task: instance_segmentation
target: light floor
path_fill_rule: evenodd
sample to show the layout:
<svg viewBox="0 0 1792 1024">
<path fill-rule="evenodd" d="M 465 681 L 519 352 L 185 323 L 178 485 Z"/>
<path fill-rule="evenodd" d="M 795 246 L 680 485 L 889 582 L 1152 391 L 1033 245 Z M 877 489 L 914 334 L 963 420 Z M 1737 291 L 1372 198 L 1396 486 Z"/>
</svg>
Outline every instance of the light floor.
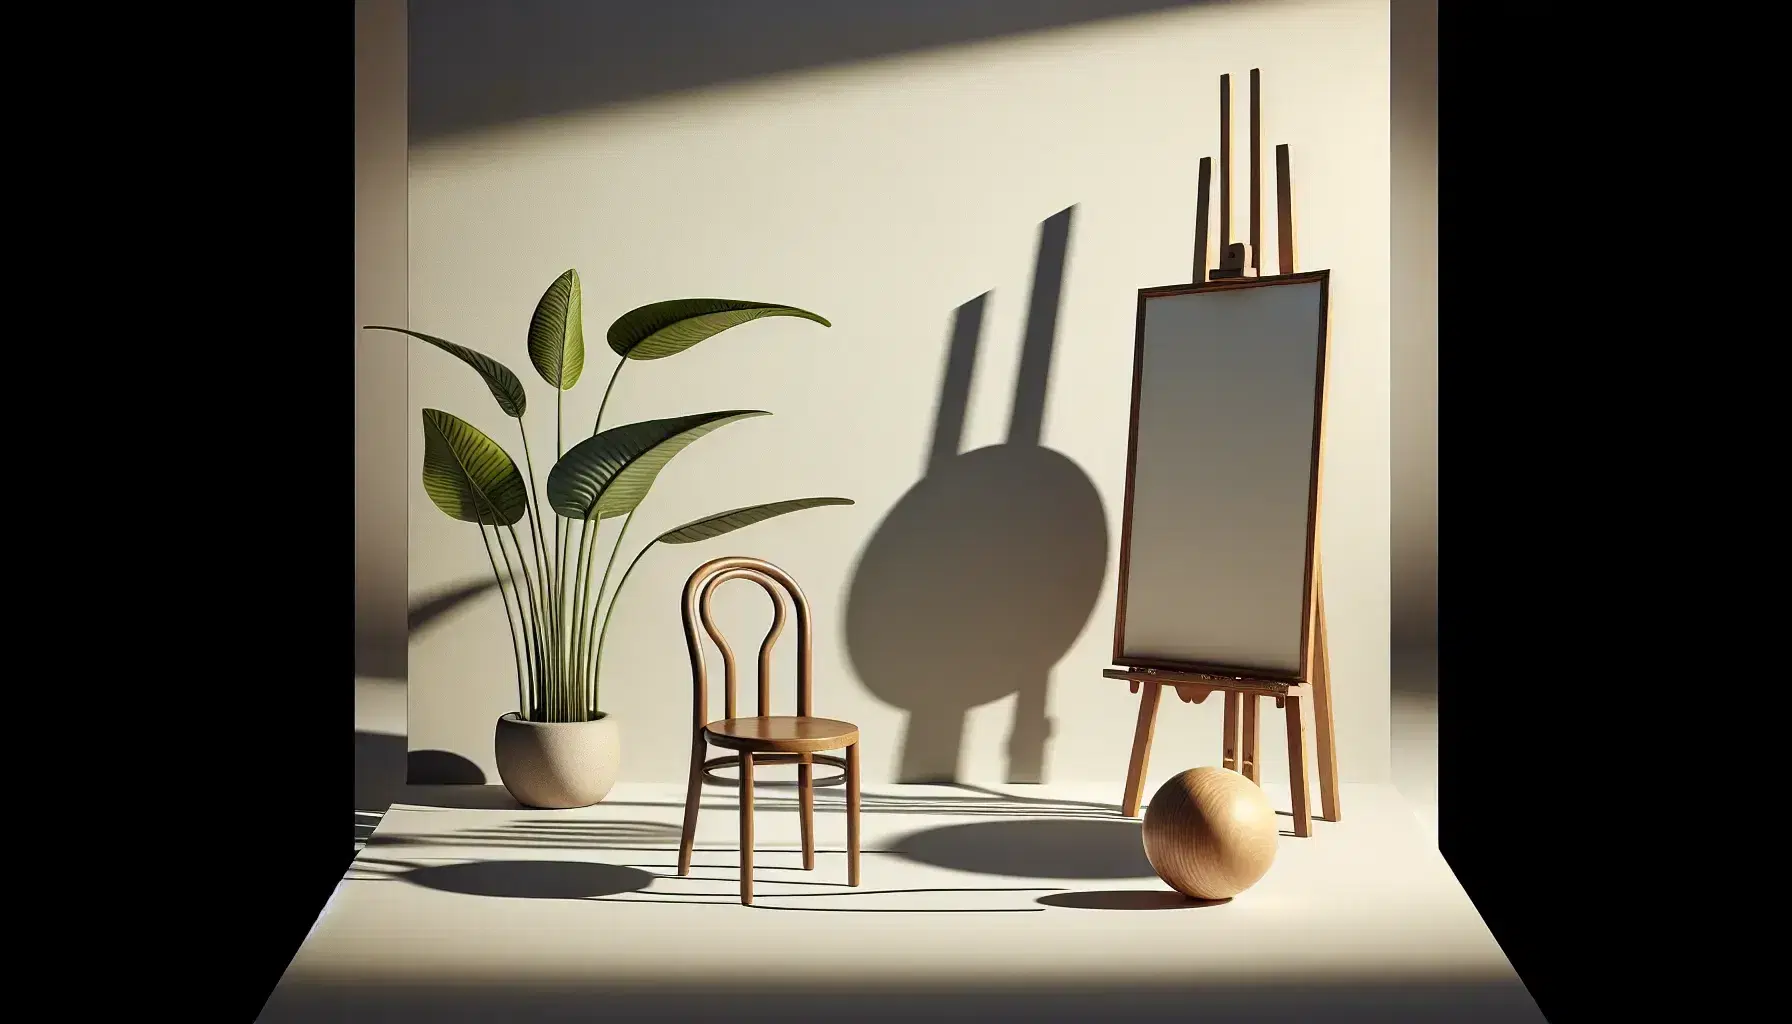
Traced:
<svg viewBox="0 0 1792 1024">
<path fill-rule="evenodd" d="M 1392 780 L 1397 791 L 1405 798 L 1434 845 L 1437 841 L 1437 736 L 1438 706 L 1434 652 L 1401 652 L 1397 661 L 1399 670 L 1391 696 L 1391 740 Z M 406 717 L 404 683 L 390 680 L 357 679 L 357 761 L 356 850 L 371 833 L 388 805 L 402 787 Z"/>
<path fill-rule="evenodd" d="M 1433 845 L 1437 844 L 1438 798 L 1437 739 L 1438 705 L 1435 693 L 1397 691 L 1392 692 L 1391 719 L 1391 756 L 1392 780 L 1396 789 L 1407 801 Z"/>
<path fill-rule="evenodd" d="M 262 1021 L 737 1021 L 829 1016 L 844 1021 L 1542 1021 L 1541 1015 L 1403 797 L 1393 786 L 1345 785 L 1342 823 L 1316 822 L 1312 839 L 1282 838 L 1272 870 L 1254 887 L 1228 903 L 1189 904 L 1156 880 L 1143 856 L 1137 819 L 1120 818 L 1108 787 L 869 787 L 864 798 L 863 886 L 846 888 L 841 790 L 818 790 L 818 869 L 801 871 L 793 791 L 772 784 L 758 790 L 756 906 L 739 905 L 734 789 L 706 789 L 693 876 L 675 876 L 682 787 L 623 783 L 600 806 L 570 811 L 521 811 L 499 787 L 411 788 L 383 816 L 268 1003 Z M 1286 788 L 1267 786 L 1271 799 L 1286 807 Z"/>
<path fill-rule="evenodd" d="M 1439 789 L 1438 780 L 1438 756 L 1439 686 L 1438 653 L 1435 647 L 1395 646 L 1391 652 L 1391 696 L 1390 745 L 1392 780 L 1396 788 L 1406 797 L 1434 845 L 1437 841 Z"/>
</svg>

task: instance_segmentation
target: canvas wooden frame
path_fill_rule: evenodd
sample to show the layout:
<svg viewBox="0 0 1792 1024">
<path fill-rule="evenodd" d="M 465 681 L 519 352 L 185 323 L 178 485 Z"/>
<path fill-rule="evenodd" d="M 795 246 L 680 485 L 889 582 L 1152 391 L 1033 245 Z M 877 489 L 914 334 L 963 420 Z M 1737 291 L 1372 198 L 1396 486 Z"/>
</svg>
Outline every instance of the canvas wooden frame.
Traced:
<svg viewBox="0 0 1792 1024">
<path fill-rule="evenodd" d="M 1318 542 L 1326 397 L 1330 347 L 1329 270 L 1258 277 L 1235 278 L 1140 289 L 1138 293 L 1133 354 L 1133 371 L 1126 476 L 1113 647 L 1113 663 L 1133 669 L 1153 669 L 1219 680 L 1256 681 L 1285 685 L 1310 683 L 1324 669 L 1315 663 L 1324 656 L 1318 636 L 1321 600 L 1319 586 Z M 1175 660 L 1127 655 L 1125 644 L 1128 586 L 1133 551 L 1132 520 L 1135 493 L 1146 314 L 1151 299 L 1239 289 L 1266 288 L 1313 283 L 1319 284 L 1319 319 L 1313 400 L 1314 410 L 1309 476 L 1304 581 L 1301 613 L 1299 670 L 1292 675 L 1255 666 L 1196 660 Z"/>
</svg>

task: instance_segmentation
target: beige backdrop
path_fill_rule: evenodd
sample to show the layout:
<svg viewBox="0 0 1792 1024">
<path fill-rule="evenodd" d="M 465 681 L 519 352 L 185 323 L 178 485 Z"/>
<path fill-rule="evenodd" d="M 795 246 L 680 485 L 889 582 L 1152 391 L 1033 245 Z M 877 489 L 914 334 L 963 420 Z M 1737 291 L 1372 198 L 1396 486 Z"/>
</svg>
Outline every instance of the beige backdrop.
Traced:
<svg viewBox="0 0 1792 1024">
<path fill-rule="evenodd" d="M 954 760 L 966 781 L 1002 779 L 1030 760 L 1051 780 L 1122 781 L 1137 700 L 1100 675 L 1110 657 L 1136 289 L 1188 278 L 1198 158 L 1217 154 L 1217 76 L 1230 71 L 1238 84 L 1236 170 L 1244 171 L 1243 79 L 1262 67 L 1266 167 L 1277 142 L 1292 145 L 1301 268 L 1333 270 L 1333 353 L 1323 539 L 1341 770 L 1347 781 L 1386 781 L 1389 761 L 1389 6 L 1385 0 L 1202 6 L 726 84 L 525 122 L 414 137 L 409 164 L 409 326 L 488 351 L 531 383 L 530 441 L 538 457 L 554 448 L 553 393 L 527 366 L 524 331 L 540 291 L 567 266 L 581 270 L 590 350 L 586 381 L 566 398 L 569 435 L 585 435 L 613 361 L 598 341 L 614 316 L 642 302 L 689 295 L 789 301 L 831 317 L 834 328 L 781 319 L 745 325 L 674 359 L 630 365 L 613 396 L 605 424 L 714 409 L 765 408 L 776 414 L 719 431 L 678 456 L 641 509 L 631 545 L 697 514 L 791 495 L 842 494 L 859 505 L 803 513 L 699 546 L 663 548 L 646 557 L 624 595 L 606 654 L 602 705 L 624 721 L 626 780 L 677 780 L 685 772 L 691 691 L 676 607 L 680 583 L 699 561 L 722 554 L 758 554 L 802 581 L 817 612 L 818 712 L 861 724 L 868 781 Z M 447 609 L 410 635 L 409 747 L 464 755 L 493 779 L 491 723 L 516 700 L 509 639 L 494 594 L 455 604 L 437 599 L 490 576 L 476 531 L 439 514 L 420 489 L 420 407 L 452 410 L 516 450 L 517 432 L 470 370 L 421 345 L 410 356 L 409 601 Z M 1218 759 L 1219 708 L 1166 703 L 1151 780 Z M 1032 316 L 1041 224 L 1070 208 L 1055 323 L 1047 301 Z M 962 405 L 960 452 L 1004 444 L 1013 411 L 1039 421 L 1039 443 L 930 460 L 930 446 Z M 746 592 L 723 596 L 723 621 L 750 650 L 768 615 Z M 421 6 L 411 14 L 413 125 L 420 83 L 446 79 L 452 69 L 418 67 Z M 1279 722 L 1265 729 L 1268 781 L 1284 779 Z M 1046 741 L 1030 725 L 1042 710 L 1054 723 Z"/>
</svg>

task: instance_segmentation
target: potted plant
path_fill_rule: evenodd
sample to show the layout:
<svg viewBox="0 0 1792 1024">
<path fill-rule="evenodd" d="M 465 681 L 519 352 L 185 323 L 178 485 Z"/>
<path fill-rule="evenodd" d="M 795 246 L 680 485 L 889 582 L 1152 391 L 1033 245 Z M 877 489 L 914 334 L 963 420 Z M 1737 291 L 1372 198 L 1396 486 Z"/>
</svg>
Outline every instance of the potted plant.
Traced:
<svg viewBox="0 0 1792 1024">
<path fill-rule="evenodd" d="M 611 591 L 608 582 L 637 509 L 668 461 L 696 440 L 735 421 L 770 414 L 760 410 L 723 410 L 602 428 L 603 411 L 624 365 L 678 354 L 734 326 L 769 316 L 794 316 L 831 326 L 822 316 L 787 305 L 722 299 L 680 299 L 641 305 L 610 325 L 605 341 L 619 359 L 607 385 L 589 436 L 566 448 L 563 396 L 581 380 L 586 360 L 579 275 L 568 269 L 542 295 L 528 328 L 530 362 L 556 393 L 556 460 L 539 489 L 527 433 L 521 430 L 528 397 L 519 376 L 489 356 L 431 335 L 396 327 L 367 327 L 411 336 L 456 357 L 479 373 L 503 412 L 517 421 L 524 455 L 522 469 L 499 443 L 463 419 L 437 409 L 422 410 L 425 444 L 422 483 L 432 502 L 449 517 L 478 526 L 505 611 L 515 658 L 518 710 L 501 716 L 494 731 L 495 758 L 504 787 L 526 807 L 562 808 L 592 805 L 608 795 L 620 768 L 620 729 L 616 718 L 600 708 L 601 655 L 615 603 L 635 566 L 654 545 L 695 543 L 798 510 L 853 502 L 839 497 L 797 498 L 730 509 L 665 530 L 637 552 Z M 623 520 L 600 575 L 594 571 L 596 542 L 602 522 Z"/>
</svg>

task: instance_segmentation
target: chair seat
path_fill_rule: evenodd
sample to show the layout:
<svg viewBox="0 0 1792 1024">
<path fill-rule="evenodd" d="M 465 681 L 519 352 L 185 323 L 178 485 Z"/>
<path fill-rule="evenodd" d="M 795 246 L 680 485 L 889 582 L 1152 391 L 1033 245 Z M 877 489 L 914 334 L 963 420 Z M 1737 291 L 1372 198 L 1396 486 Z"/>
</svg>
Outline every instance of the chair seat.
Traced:
<svg viewBox="0 0 1792 1024">
<path fill-rule="evenodd" d="M 859 737 L 858 727 L 848 722 L 824 718 L 795 716 L 763 716 L 717 720 L 704 727 L 705 738 L 714 745 L 751 753 L 762 751 L 800 753 L 841 749 L 856 743 Z"/>
</svg>

